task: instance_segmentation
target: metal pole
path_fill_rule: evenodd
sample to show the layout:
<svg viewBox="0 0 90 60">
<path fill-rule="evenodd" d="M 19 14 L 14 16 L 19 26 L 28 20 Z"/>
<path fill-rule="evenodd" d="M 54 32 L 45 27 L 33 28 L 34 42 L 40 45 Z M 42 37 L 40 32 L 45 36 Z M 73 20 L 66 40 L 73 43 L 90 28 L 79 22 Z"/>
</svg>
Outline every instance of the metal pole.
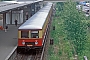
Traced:
<svg viewBox="0 0 90 60">
<path fill-rule="evenodd" d="M 90 0 L 89 1 L 89 16 L 90 14 Z"/>
</svg>

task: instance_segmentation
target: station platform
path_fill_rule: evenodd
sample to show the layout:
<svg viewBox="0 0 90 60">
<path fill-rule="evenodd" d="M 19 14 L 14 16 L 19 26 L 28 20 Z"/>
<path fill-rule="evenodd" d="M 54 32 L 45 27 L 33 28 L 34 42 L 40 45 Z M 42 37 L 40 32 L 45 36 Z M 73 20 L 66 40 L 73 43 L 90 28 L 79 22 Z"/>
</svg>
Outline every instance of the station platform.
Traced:
<svg viewBox="0 0 90 60">
<path fill-rule="evenodd" d="M 6 33 L 4 30 L 0 30 L 0 60 L 5 60 L 6 58 L 17 45 L 18 41 L 18 30 L 19 24 L 17 27 L 14 25 L 8 25 L 8 29 Z"/>
</svg>

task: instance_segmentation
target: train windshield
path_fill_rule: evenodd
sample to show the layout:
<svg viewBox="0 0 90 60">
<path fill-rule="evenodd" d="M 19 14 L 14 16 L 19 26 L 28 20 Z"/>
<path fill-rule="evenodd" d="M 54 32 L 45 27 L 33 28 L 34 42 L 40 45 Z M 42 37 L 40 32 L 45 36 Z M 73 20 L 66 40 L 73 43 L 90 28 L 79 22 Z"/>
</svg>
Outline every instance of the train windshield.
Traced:
<svg viewBox="0 0 90 60">
<path fill-rule="evenodd" d="M 38 31 L 31 31 L 31 38 L 39 38 L 39 34 Z"/>
<path fill-rule="evenodd" d="M 29 31 L 21 31 L 21 38 L 29 38 Z"/>
</svg>

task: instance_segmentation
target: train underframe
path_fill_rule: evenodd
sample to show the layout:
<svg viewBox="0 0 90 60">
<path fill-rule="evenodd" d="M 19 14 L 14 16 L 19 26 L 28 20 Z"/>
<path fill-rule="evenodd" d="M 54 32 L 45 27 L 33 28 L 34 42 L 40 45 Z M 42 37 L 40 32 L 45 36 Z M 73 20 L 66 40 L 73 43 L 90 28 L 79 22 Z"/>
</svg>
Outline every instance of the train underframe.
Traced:
<svg viewBox="0 0 90 60">
<path fill-rule="evenodd" d="M 43 49 L 43 46 L 18 46 L 17 49 L 17 53 L 23 53 L 28 52 L 32 50 L 34 51 L 37 50 Z"/>
</svg>

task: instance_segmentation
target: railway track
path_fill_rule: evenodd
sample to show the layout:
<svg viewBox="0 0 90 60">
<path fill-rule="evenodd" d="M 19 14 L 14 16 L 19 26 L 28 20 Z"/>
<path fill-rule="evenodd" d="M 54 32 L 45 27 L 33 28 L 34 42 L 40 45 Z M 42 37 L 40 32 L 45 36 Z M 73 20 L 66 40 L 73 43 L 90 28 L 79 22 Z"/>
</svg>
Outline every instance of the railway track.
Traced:
<svg viewBox="0 0 90 60">
<path fill-rule="evenodd" d="M 40 60 L 41 52 L 39 50 L 37 53 L 37 50 L 35 54 L 32 50 L 32 53 L 29 54 L 29 51 L 27 55 L 27 53 L 25 54 L 20 54 L 18 52 L 14 60 Z M 39 57 L 39 58 L 38 59 L 38 57 Z"/>
<path fill-rule="evenodd" d="M 17 52 L 16 48 L 15 51 L 6 59 L 4 60 L 40 60 L 42 56 L 40 55 L 44 55 L 42 53 L 42 49 L 34 50 L 36 51 L 31 50 L 27 52 L 21 53 L 17 53 Z"/>
</svg>

